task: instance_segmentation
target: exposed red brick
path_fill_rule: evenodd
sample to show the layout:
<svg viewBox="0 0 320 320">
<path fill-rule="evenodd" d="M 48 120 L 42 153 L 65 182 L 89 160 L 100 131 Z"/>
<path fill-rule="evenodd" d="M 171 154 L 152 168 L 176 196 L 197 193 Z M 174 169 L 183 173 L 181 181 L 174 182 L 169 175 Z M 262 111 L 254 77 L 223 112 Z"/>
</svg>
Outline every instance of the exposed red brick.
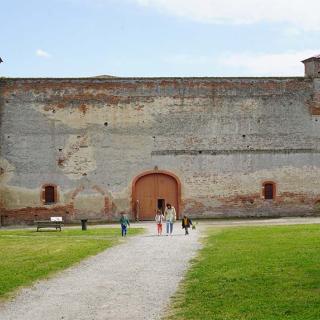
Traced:
<svg viewBox="0 0 320 320">
<path fill-rule="evenodd" d="M 32 224 L 36 220 L 47 220 L 51 218 L 49 217 L 56 216 L 61 216 L 65 222 L 72 221 L 72 215 L 74 210 L 72 205 L 58 206 L 38 207 L 29 207 L 18 209 L 1 209 L 1 220 L 4 226 L 5 225 L 18 224 L 22 223 L 27 224 Z"/>
</svg>

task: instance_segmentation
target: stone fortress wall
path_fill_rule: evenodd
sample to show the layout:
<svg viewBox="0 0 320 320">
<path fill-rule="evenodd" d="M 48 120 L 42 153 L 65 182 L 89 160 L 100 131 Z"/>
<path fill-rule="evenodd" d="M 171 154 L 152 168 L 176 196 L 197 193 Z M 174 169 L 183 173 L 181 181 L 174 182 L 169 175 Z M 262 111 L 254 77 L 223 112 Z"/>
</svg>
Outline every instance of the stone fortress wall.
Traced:
<svg viewBox="0 0 320 320">
<path fill-rule="evenodd" d="M 133 180 L 144 172 L 170 172 L 178 178 L 181 186 L 180 213 L 187 213 L 194 217 L 231 217 L 301 215 L 316 215 L 320 209 L 320 79 L 310 65 L 320 62 L 316 58 L 305 63 L 313 73 L 305 77 L 287 78 L 118 78 L 46 79 L 1 78 L 0 83 L 0 212 L 2 225 L 48 218 L 53 215 L 62 215 L 66 221 L 74 221 L 86 217 L 92 220 L 105 221 L 117 219 L 119 212 L 123 211 L 134 217 L 136 213 L 132 197 Z M 45 203 L 45 186 L 54 188 L 54 203 Z M 265 199 L 264 187 L 267 182 L 273 185 L 273 200 Z"/>
</svg>

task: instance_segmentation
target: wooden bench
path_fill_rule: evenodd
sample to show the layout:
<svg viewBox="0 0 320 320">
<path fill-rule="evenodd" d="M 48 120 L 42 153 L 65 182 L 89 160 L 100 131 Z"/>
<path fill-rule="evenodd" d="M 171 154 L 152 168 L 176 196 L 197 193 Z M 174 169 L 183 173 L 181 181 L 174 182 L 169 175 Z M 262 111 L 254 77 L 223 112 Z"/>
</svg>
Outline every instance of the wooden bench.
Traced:
<svg viewBox="0 0 320 320">
<path fill-rule="evenodd" d="M 35 221 L 35 223 L 37 226 L 37 232 L 42 228 L 55 228 L 57 230 L 59 229 L 61 232 L 61 228 L 63 225 L 63 221 L 54 221 L 46 220 L 42 220 L 40 221 Z"/>
</svg>

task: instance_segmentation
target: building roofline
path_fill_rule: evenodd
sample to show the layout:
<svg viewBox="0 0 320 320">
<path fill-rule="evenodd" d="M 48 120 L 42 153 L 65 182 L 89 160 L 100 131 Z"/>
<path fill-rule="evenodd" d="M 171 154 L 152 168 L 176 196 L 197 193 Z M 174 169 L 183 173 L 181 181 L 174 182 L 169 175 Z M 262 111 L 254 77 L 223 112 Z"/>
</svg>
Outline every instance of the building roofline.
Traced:
<svg viewBox="0 0 320 320">
<path fill-rule="evenodd" d="M 320 60 L 320 55 L 316 55 L 314 56 L 313 56 L 309 58 L 305 59 L 301 61 L 303 63 L 314 60 Z"/>
<path fill-rule="evenodd" d="M 103 82 L 109 82 L 126 81 L 124 80 L 133 81 L 159 81 L 163 80 L 174 81 L 199 80 L 302 80 L 307 79 L 303 76 L 275 76 L 273 77 L 117 77 L 107 78 L 85 77 L 0 77 L 0 81 L 80 81 Z"/>
</svg>

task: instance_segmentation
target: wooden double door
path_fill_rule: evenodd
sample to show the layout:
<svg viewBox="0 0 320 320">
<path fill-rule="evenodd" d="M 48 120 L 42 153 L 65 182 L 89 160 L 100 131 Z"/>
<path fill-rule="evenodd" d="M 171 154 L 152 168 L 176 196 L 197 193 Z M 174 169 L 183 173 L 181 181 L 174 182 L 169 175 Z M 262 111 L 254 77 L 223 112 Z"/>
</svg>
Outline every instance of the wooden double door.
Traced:
<svg viewBox="0 0 320 320">
<path fill-rule="evenodd" d="M 152 173 L 143 176 L 139 178 L 136 182 L 135 186 L 134 199 L 136 210 L 139 220 L 152 220 L 155 218 L 156 210 L 159 209 L 164 211 L 166 204 L 169 203 L 174 206 L 177 212 L 177 219 L 179 212 L 179 199 L 178 184 L 175 178 L 169 175 L 162 173 Z"/>
</svg>

